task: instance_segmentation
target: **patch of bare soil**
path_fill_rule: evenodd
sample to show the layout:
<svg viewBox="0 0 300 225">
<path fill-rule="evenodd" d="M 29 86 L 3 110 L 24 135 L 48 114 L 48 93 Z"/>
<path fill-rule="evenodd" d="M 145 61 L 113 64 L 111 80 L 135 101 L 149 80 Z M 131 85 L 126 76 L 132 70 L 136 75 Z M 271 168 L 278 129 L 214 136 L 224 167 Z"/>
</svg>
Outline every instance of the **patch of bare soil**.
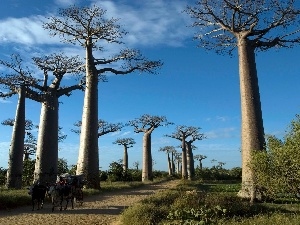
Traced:
<svg viewBox="0 0 300 225">
<path fill-rule="evenodd" d="M 120 225 L 118 221 L 120 215 L 124 209 L 153 194 L 161 190 L 165 190 L 176 186 L 178 181 L 175 180 L 149 185 L 134 189 L 128 189 L 115 192 L 100 194 L 102 195 L 90 196 L 85 198 L 82 206 L 75 204 L 74 210 L 70 208 L 70 203 L 67 210 L 60 211 L 56 207 L 53 213 L 51 210 L 52 207 L 50 203 L 45 203 L 43 209 L 39 210 L 31 211 L 31 206 L 22 207 L 7 211 L 0 211 L 0 225 L 56 225 L 54 224 L 65 225 L 71 224 L 74 225 Z"/>
</svg>

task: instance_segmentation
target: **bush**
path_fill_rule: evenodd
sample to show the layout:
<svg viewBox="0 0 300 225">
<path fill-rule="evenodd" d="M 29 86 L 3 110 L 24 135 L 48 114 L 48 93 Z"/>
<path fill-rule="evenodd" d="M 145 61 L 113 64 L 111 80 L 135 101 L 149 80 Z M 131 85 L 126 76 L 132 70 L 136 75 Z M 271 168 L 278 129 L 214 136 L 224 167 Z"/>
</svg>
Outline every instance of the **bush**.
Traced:
<svg viewBox="0 0 300 225">
<path fill-rule="evenodd" d="M 172 205 L 175 199 L 179 197 L 180 193 L 174 190 L 169 190 L 167 191 L 163 191 L 149 197 L 141 201 L 141 202 L 130 207 L 123 212 L 121 217 L 122 225 L 139 225 L 141 224 L 146 225 L 159 224 L 162 220 L 166 218 L 168 214 L 170 209 L 170 205 Z"/>
<path fill-rule="evenodd" d="M 0 168 L 0 185 L 5 185 L 6 181 L 6 179 L 7 169 L 5 169 L 1 167 Z"/>
<path fill-rule="evenodd" d="M 31 199 L 30 195 L 27 194 L 28 190 L 23 189 L 21 190 L 11 190 L 4 188 L 6 189 L 0 189 L 0 210 L 9 209 L 17 207 L 31 204 Z"/>
<path fill-rule="evenodd" d="M 295 196 L 300 193 L 300 186 L 299 188 L 300 180 L 300 141 L 300 115 L 297 115 L 295 120 L 293 120 L 288 131 L 282 141 L 274 136 L 267 136 L 266 141 L 266 151 L 258 151 L 253 153 L 253 159 L 250 165 L 254 172 L 257 190 L 261 192 L 262 196 L 268 199 L 272 199 L 277 197 L 291 194 Z"/>
<path fill-rule="evenodd" d="M 108 177 L 108 172 L 106 171 L 100 171 L 100 181 L 107 181 Z"/>
<path fill-rule="evenodd" d="M 150 203 L 145 204 L 139 203 L 134 206 L 129 208 L 122 213 L 121 222 L 122 225 L 142 225 L 140 224 L 146 225 L 150 225 L 157 224 L 168 215 L 168 206 L 165 205 L 161 206 L 157 206 L 156 204 Z"/>
<path fill-rule="evenodd" d="M 250 216 L 255 215 L 264 211 L 264 207 L 261 205 L 254 205 L 250 204 L 250 202 L 240 198 L 235 195 L 228 195 L 228 193 L 210 193 L 205 196 L 204 204 L 211 208 L 216 206 L 220 206 L 222 209 L 226 209 L 226 216 L 228 217 L 241 216 L 246 217 Z"/>
</svg>

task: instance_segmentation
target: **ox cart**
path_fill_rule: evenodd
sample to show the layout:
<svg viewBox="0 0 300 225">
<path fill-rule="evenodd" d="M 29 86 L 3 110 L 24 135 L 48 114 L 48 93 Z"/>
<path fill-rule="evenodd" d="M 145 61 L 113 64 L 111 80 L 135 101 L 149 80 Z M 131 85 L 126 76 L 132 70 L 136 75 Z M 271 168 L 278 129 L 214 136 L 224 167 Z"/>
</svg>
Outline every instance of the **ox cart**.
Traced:
<svg viewBox="0 0 300 225">
<path fill-rule="evenodd" d="M 75 202 L 81 205 L 83 204 L 83 186 L 84 184 L 83 175 L 71 175 L 69 178 L 69 184 L 70 184 L 74 187 L 74 191 L 73 194 Z"/>
<path fill-rule="evenodd" d="M 52 210 L 53 212 L 55 207 L 59 207 L 61 211 L 63 207 L 63 201 L 66 201 L 66 206 L 65 204 L 64 210 L 66 210 L 69 202 L 70 202 L 73 210 L 74 207 L 73 202 L 77 203 L 80 205 L 84 204 L 83 203 L 83 191 L 82 189 L 84 184 L 83 175 L 77 175 L 63 174 L 59 176 L 58 177 L 56 183 L 49 188 L 49 194 L 52 200 Z"/>
</svg>

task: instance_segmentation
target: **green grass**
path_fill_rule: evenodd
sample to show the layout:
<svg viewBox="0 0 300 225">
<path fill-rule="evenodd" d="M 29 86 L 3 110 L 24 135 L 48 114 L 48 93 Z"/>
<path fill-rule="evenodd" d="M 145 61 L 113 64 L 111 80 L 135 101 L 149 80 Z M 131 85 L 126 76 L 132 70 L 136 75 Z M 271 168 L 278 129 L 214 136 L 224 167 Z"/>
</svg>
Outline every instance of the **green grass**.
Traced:
<svg viewBox="0 0 300 225">
<path fill-rule="evenodd" d="M 164 224 L 167 225 L 185 224 L 196 225 L 209 225 L 213 224 L 220 225 L 236 225 L 240 224 L 255 225 L 287 225 L 300 225 L 300 201 L 292 198 L 272 202 L 274 203 L 260 203 L 250 204 L 250 202 L 243 200 L 237 197 L 237 193 L 241 186 L 236 183 L 203 183 L 199 181 L 181 181 L 176 189 L 161 192 L 143 200 L 138 204 L 128 208 L 122 213 L 121 221 L 123 225 L 133 225 L 138 224 L 149 225 L 153 224 L 160 225 Z"/>
<path fill-rule="evenodd" d="M 1 187 L 0 190 L 0 210 L 6 209 L 13 208 L 17 206 L 30 205 L 31 203 L 31 199 L 29 194 L 28 196 L 28 191 L 27 189 L 15 190 L 9 190 L 5 188 Z"/>
</svg>

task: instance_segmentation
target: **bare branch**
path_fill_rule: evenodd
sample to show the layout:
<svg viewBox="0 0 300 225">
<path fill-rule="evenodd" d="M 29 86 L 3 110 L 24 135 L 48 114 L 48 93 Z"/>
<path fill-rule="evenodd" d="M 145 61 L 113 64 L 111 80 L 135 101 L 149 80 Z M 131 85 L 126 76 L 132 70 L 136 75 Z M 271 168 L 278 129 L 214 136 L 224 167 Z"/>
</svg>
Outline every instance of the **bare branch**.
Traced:
<svg viewBox="0 0 300 225">
<path fill-rule="evenodd" d="M 97 6 L 90 7 L 78 7 L 74 5 L 66 9 L 60 9 L 59 14 L 62 18 L 56 17 L 50 17 L 48 22 L 43 25 L 44 29 L 49 30 L 51 35 L 54 36 L 58 35 L 62 38 L 64 42 L 69 42 L 74 44 L 78 42 L 85 47 L 88 44 L 89 40 L 93 40 L 91 44 L 96 48 L 96 44 L 99 40 L 103 40 L 109 42 L 122 43 L 118 40 L 127 33 L 119 28 L 121 27 L 116 23 L 119 19 L 106 19 L 106 11 Z"/>
<path fill-rule="evenodd" d="M 299 27 L 300 11 L 296 6 L 295 1 L 286 1 L 272 0 L 267 2 L 258 0 L 252 1 L 206 0 L 198 0 L 195 7 L 188 6 L 185 11 L 196 21 L 192 26 L 198 28 L 199 33 L 194 37 L 199 42 L 199 46 L 210 50 L 214 50 L 218 53 L 224 53 L 228 51 L 229 55 L 236 46 L 235 38 L 246 38 L 250 41 L 252 46 L 259 50 L 265 50 L 274 47 L 290 47 L 300 42 L 299 37 Z"/>
</svg>

